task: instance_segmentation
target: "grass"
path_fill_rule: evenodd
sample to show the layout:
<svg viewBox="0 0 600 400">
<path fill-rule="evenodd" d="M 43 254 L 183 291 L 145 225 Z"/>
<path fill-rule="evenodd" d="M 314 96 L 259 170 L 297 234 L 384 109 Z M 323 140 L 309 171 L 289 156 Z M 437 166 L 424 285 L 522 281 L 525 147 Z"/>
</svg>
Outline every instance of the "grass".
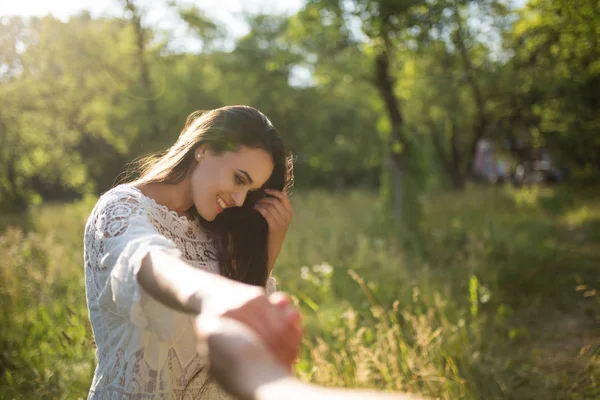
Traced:
<svg viewBox="0 0 600 400">
<path fill-rule="evenodd" d="M 600 197 L 597 193 L 573 192 L 566 188 L 471 188 L 464 193 L 440 193 L 426 200 L 420 233 L 395 229 L 373 194 L 363 191 L 297 193 L 293 199 L 295 216 L 275 272 L 280 288 L 291 293 L 303 312 L 307 332 L 296 372 L 304 380 L 337 387 L 364 387 L 415 392 L 440 399 L 588 399 L 600 397 L 600 272 Z M 0 248 L 0 398 L 85 399 L 93 372 L 94 352 L 85 303 L 82 257 L 83 224 L 93 204 L 93 198 L 74 205 L 44 205 L 24 217 L 1 221 Z"/>
</svg>

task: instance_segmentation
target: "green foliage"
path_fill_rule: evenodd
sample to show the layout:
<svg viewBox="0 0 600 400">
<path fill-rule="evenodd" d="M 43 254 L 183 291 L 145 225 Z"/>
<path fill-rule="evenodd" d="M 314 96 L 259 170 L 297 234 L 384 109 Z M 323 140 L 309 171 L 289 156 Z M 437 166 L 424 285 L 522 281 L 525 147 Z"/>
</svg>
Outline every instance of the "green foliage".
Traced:
<svg viewBox="0 0 600 400">
<path fill-rule="evenodd" d="M 82 254 L 81 238 L 83 234 L 83 224 L 90 208 L 83 204 L 69 207 L 48 207 L 35 213 L 35 231 L 25 232 L 20 227 L 12 226 L 5 230 L 0 237 L 0 250 L 3 256 L 0 262 L 0 374 L 0 385 L 2 389 L 2 398 L 21 399 L 33 398 L 44 399 L 76 399 L 84 396 L 89 387 L 95 364 L 93 341 L 86 308 L 83 270 L 81 266 Z M 55 226 L 69 227 L 57 233 Z"/>
<path fill-rule="evenodd" d="M 507 42 L 515 52 L 511 65 L 518 77 L 517 96 L 527 102 L 522 118 L 530 130 L 528 138 L 534 145 L 551 147 L 560 156 L 563 163 L 573 168 L 574 176 L 583 180 L 596 180 L 600 169 L 600 136 L 598 132 L 600 125 L 599 97 L 600 77 L 600 46 L 597 39 L 599 34 L 600 18 L 597 1 L 591 0 L 577 1 L 537 0 L 529 2 L 519 13 L 519 19 Z"/>
<path fill-rule="evenodd" d="M 574 193 L 548 189 L 470 188 L 464 193 L 442 193 L 424 200 L 424 231 L 427 236 L 420 249 L 406 250 L 383 212 L 376 193 L 355 190 L 331 193 L 323 191 L 299 192 L 291 197 L 296 214 L 275 270 L 279 288 L 290 293 L 303 312 L 306 329 L 301 358 L 295 371 L 304 380 L 337 387 L 375 387 L 380 389 L 409 391 L 441 399 L 563 398 L 572 399 L 593 398 L 598 389 L 598 357 L 596 320 L 600 312 L 598 281 L 600 209 L 597 193 Z M 91 196 L 84 201 L 67 205 L 46 205 L 31 211 L 26 230 L 12 225 L 0 234 L 0 250 L 5 256 L 0 261 L 0 385 L 6 398 L 68 399 L 86 397 L 94 367 L 94 350 L 85 304 L 81 248 L 84 222 L 95 201 Z"/>
<path fill-rule="evenodd" d="M 128 160 L 172 145 L 190 112 L 232 104 L 249 104 L 264 111 L 284 135 L 296 156 L 297 186 L 340 188 L 365 185 L 373 190 L 312 191 L 293 199 L 297 215 L 276 270 L 283 288 L 294 294 L 307 316 L 307 338 L 298 371 L 302 378 L 329 385 L 409 390 L 441 398 L 593 398 L 598 389 L 598 353 L 593 346 L 593 323 L 598 319 L 598 254 L 600 209 L 591 194 L 572 193 L 571 188 L 474 189 L 467 186 L 463 193 L 439 192 L 448 180 L 454 185 L 469 174 L 475 140 L 484 136 L 498 144 L 526 144 L 514 156 L 523 159 L 532 148 L 549 147 L 562 165 L 570 166 L 573 179 L 597 180 L 600 164 L 598 11 L 596 1 L 531 0 L 519 11 L 500 1 L 410 1 L 365 0 L 345 1 L 309 1 L 293 16 L 249 15 L 250 32 L 225 50 L 226 30 L 195 7 L 179 8 L 182 19 L 202 43 L 202 52 L 189 52 L 175 46 L 153 26 L 144 26 L 144 57 L 140 57 L 135 29 L 127 18 L 93 18 L 85 12 L 68 19 L 0 17 L 0 29 L 0 251 L 1 257 L 0 386 L 7 398 L 75 398 L 86 395 L 94 365 L 84 301 L 81 263 L 81 227 L 97 193 L 109 188 Z M 397 141 L 386 104 L 376 83 L 374 65 L 383 48 L 389 52 L 392 91 L 401 108 L 403 141 Z M 405 225 L 391 225 L 390 202 L 398 177 L 389 170 L 389 155 L 408 155 L 408 168 L 402 171 Z M 43 201 L 83 197 L 84 201 L 70 206 L 49 206 Z M 148 67 L 150 86 L 139 78 L 143 61 Z M 70 227 L 59 237 L 54 227 Z M 8 213 L 29 208 L 29 213 Z"/>
<path fill-rule="evenodd" d="M 520 198 L 531 196 L 528 189 L 516 191 L 508 188 L 490 190 L 470 189 L 464 195 L 444 194 L 431 197 L 424 203 L 426 239 L 420 252 L 408 254 L 391 234 L 395 230 L 384 222 L 375 196 L 354 192 L 334 196 L 313 194 L 294 199 L 297 218 L 280 260 L 277 273 L 282 288 L 297 296 L 298 304 L 304 308 L 307 327 L 306 348 L 297 372 L 305 379 L 331 386 L 362 387 L 413 391 L 438 398 L 528 398 L 533 397 L 583 398 L 597 392 L 597 359 L 593 355 L 580 356 L 577 349 L 593 348 L 593 339 L 570 338 L 568 347 L 558 355 L 564 364 L 564 372 L 550 372 L 556 355 L 548 349 L 562 347 L 573 330 L 560 322 L 570 320 L 593 337 L 594 323 L 582 314 L 561 314 L 563 309 L 589 308 L 590 315 L 598 315 L 598 295 L 591 295 L 589 283 L 599 281 L 594 264 L 600 254 L 587 252 L 583 243 L 592 240 L 600 209 L 590 202 L 593 197 L 565 196 L 562 190 L 539 190 L 536 201 L 522 202 Z M 579 280 L 586 282 L 591 297 L 587 299 L 573 291 Z M 307 212 L 312 205 L 328 209 L 327 220 Z M 545 201 L 565 204 L 546 210 Z M 365 209 L 368 203 L 373 214 L 350 211 Z M 576 390 L 570 383 L 576 377 L 581 384 Z M 322 265 L 332 266 L 332 278 L 323 273 L 330 270 Z M 346 217 L 350 212 L 357 217 L 351 220 Z"/>
<path fill-rule="evenodd" d="M 506 138 L 534 147 L 549 146 L 572 171 L 575 178 L 592 178 L 597 175 L 598 133 L 596 98 L 598 75 L 594 4 L 590 1 L 571 3 L 555 0 L 533 1 L 517 13 L 499 0 L 477 2 L 445 1 L 426 7 L 427 2 L 365 1 L 344 2 L 309 2 L 294 16 L 249 15 L 250 34 L 236 40 L 233 50 L 224 50 L 226 30 L 195 7 L 179 8 L 182 19 L 202 42 L 202 53 L 178 51 L 151 26 L 143 26 L 145 42 L 141 59 L 135 29 L 129 20 L 118 18 L 94 18 L 84 12 L 63 22 L 52 17 L 36 18 L 3 17 L 0 22 L 0 209 L 26 208 L 45 199 L 68 198 L 109 188 L 126 163 L 137 156 L 164 149 L 173 143 L 187 115 L 196 110 L 243 102 L 264 110 L 284 134 L 297 157 L 298 184 L 306 186 L 378 185 L 392 183 L 386 162 L 389 152 L 410 153 L 410 181 L 420 183 L 404 192 L 420 193 L 449 179 L 455 187 L 462 188 L 472 160 L 474 142 L 483 134 L 500 142 Z M 382 39 L 387 41 L 394 88 L 403 118 L 403 141 L 393 140 L 389 116 L 374 78 L 374 63 L 383 46 Z M 149 69 L 149 83 L 139 80 L 142 64 Z M 487 35 L 481 25 L 489 23 L 493 30 Z"/>
<path fill-rule="evenodd" d="M 136 101 L 131 72 L 133 60 L 130 47 L 126 44 L 132 41 L 132 32 L 119 20 L 93 20 L 87 15 L 83 14 L 63 23 L 51 17 L 29 19 L 25 22 L 17 18 L 3 19 L 0 28 L 5 36 L 7 48 L 15 53 L 16 61 L 8 64 L 7 74 L 2 74 L 0 125 L 1 158 L 4 172 L 0 176 L 2 187 L 0 200 L 6 207 L 28 199 L 31 193 L 47 194 L 72 191 L 85 192 L 107 185 L 105 180 L 115 178 L 123 161 L 122 155 L 127 153 L 138 133 L 137 121 L 131 117 L 136 108 L 123 112 Z"/>
</svg>

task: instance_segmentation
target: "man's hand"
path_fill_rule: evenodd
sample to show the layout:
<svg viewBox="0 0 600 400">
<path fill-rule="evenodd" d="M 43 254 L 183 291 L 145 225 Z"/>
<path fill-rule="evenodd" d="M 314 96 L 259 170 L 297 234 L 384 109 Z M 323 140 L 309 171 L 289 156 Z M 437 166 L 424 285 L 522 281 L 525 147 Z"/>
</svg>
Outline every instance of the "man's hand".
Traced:
<svg viewBox="0 0 600 400">
<path fill-rule="evenodd" d="M 220 383 L 229 391 L 240 399 L 253 399 L 258 388 L 273 381 L 290 376 L 291 367 L 297 358 L 301 335 L 301 325 L 299 313 L 290 303 L 289 297 L 281 293 L 275 293 L 269 298 L 270 304 L 278 309 L 278 316 L 284 324 L 290 327 L 281 337 L 284 348 L 282 354 L 288 355 L 284 361 L 280 355 L 274 354 L 272 349 L 263 340 L 257 332 L 238 320 L 224 316 L 219 316 L 203 313 L 196 318 L 194 327 L 198 343 L 198 350 L 201 354 L 207 347 L 210 361 L 211 371 Z"/>
<path fill-rule="evenodd" d="M 274 301 L 268 297 L 262 288 L 228 280 L 224 285 L 207 296 L 202 300 L 201 313 L 197 318 L 201 320 L 202 316 L 223 317 L 235 320 L 244 324 L 255 332 L 279 361 L 285 365 L 292 366 L 297 357 L 299 341 L 301 336 L 300 330 L 300 316 L 297 310 L 291 306 L 289 297 L 282 293 L 272 294 Z"/>
</svg>

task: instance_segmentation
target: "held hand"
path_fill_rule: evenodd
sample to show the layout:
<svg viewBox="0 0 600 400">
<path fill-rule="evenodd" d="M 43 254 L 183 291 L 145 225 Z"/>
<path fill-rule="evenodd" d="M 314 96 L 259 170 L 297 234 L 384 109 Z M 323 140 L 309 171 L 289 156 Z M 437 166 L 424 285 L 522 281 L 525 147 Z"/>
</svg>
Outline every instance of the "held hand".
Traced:
<svg viewBox="0 0 600 400">
<path fill-rule="evenodd" d="M 294 364 L 298 360 L 303 333 L 301 315 L 297 309 L 290 304 L 290 298 L 281 292 L 276 292 L 269 296 L 270 302 L 278 307 L 281 311 L 283 317 L 288 324 L 288 328 L 285 334 L 286 338 L 285 343 L 286 349 L 285 353 L 290 357 L 286 360 L 283 360 L 284 364 L 288 367 L 288 370 L 291 374 Z"/>
<path fill-rule="evenodd" d="M 227 391 L 242 400 L 256 399 L 255 393 L 263 385 L 290 375 L 287 369 L 269 350 L 258 335 L 244 324 L 230 318 L 201 315 L 195 322 L 194 329 L 196 334 L 199 352 L 208 351 L 211 373 Z"/>
<path fill-rule="evenodd" d="M 264 190 L 270 197 L 263 198 L 256 203 L 255 208 L 264 217 L 268 224 L 269 228 L 268 248 L 269 252 L 269 263 L 271 269 L 274 264 L 274 262 L 283 244 L 288 228 L 293 216 L 293 210 L 287 194 L 280 191 L 269 189 Z"/>
<path fill-rule="evenodd" d="M 299 329 L 300 319 L 298 311 L 290 305 L 289 297 L 281 293 L 273 294 L 273 300 L 267 296 L 262 288 L 228 280 L 225 287 L 219 288 L 203 301 L 201 315 L 195 319 L 199 320 L 202 316 L 217 317 L 226 317 L 242 323 L 255 332 L 278 360 L 285 365 L 292 366 L 297 357 L 299 340 Z"/>
</svg>

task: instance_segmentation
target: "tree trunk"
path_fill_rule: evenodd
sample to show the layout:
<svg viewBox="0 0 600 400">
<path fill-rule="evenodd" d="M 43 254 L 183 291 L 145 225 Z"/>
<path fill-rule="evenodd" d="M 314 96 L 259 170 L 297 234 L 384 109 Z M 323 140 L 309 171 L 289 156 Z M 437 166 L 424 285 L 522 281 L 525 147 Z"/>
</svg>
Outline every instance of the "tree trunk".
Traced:
<svg viewBox="0 0 600 400">
<path fill-rule="evenodd" d="M 391 135 L 389 145 L 390 150 L 389 157 L 389 165 L 391 173 L 393 199 L 392 203 L 394 217 L 398 223 L 402 222 L 403 217 L 405 214 L 405 208 L 403 184 L 403 177 L 408 171 L 409 167 L 408 156 L 410 151 L 408 142 L 406 138 L 403 134 L 403 120 L 398 101 L 394 93 L 393 86 L 393 80 L 389 71 L 389 63 L 388 46 L 377 55 L 375 62 L 376 85 L 384 101 L 390 121 L 391 129 Z"/>
<path fill-rule="evenodd" d="M 140 12 L 135 4 L 133 0 L 124 0 L 126 9 L 131 12 L 131 22 L 134 28 L 136 36 L 137 57 L 139 61 L 140 75 L 140 81 L 144 90 L 144 95 L 147 106 L 148 116 L 151 126 L 151 130 L 152 138 L 157 138 L 160 133 L 159 125 L 157 121 L 157 109 L 154 97 L 154 91 L 149 69 L 150 71 L 149 64 L 146 59 L 144 29 L 142 25 Z"/>
<path fill-rule="evenodd" d="M 458 139 L 458 128 L 455 120 L 451 118 L 451 135 L 450 140 L 452 172 L 452 184 L 454 189 L 460 191 L 464 190 L 465 186 L 465 171 L 463 171 L 463 167 L 464 163 L 462 159 L 462 156 L 459 150 Z"/>
<path fill-rule="evenodd" d="M 391 152 L 388 158 L 388 164 L 390 169 L 391 175 L 393 195 L 392 203 L 393 213 L 394 219 L 398 222 L 402 222 L 403 198 L 404 194 L 403 191 L 402 170 L 394 160 Z"/>
<path fill-rule="evenodd" d="M 441 133 L 432 120 L 428 120 L 427 123 L 429 125 L 430 135 L 435 153 L 437 157 L 440 161 L 443 169 L 453 189 L 458 190 L 463 190 L 465 186 L 465 175 L 462 168 L 463 164 L 458 147 L 458 130 L 455 122 L 451 121 L 450 151 L 448 155 L 445 149 Z"/>
<path fill-rule="evenodd" d="M 488 124 L 487 117 L 485 110 L 485 104 L 479 84 L 475 77 L 475 72 L 464 41 L 463 22 L 459 12 L 458 6 L 455 5 L 454 15 L 457 28 L 455 32 L 455 36 L 454 43 L 458 50 L 461 61 L 463 65 L 464 75 L 466 82 L 470 89 L 475 103 L 476 115 L 473 125 L 473 137 L 469 147 L 467 170 L 467 175 L 473 171 L 478 142 L 485 136 L 485 132 Z"/>
</svg>

